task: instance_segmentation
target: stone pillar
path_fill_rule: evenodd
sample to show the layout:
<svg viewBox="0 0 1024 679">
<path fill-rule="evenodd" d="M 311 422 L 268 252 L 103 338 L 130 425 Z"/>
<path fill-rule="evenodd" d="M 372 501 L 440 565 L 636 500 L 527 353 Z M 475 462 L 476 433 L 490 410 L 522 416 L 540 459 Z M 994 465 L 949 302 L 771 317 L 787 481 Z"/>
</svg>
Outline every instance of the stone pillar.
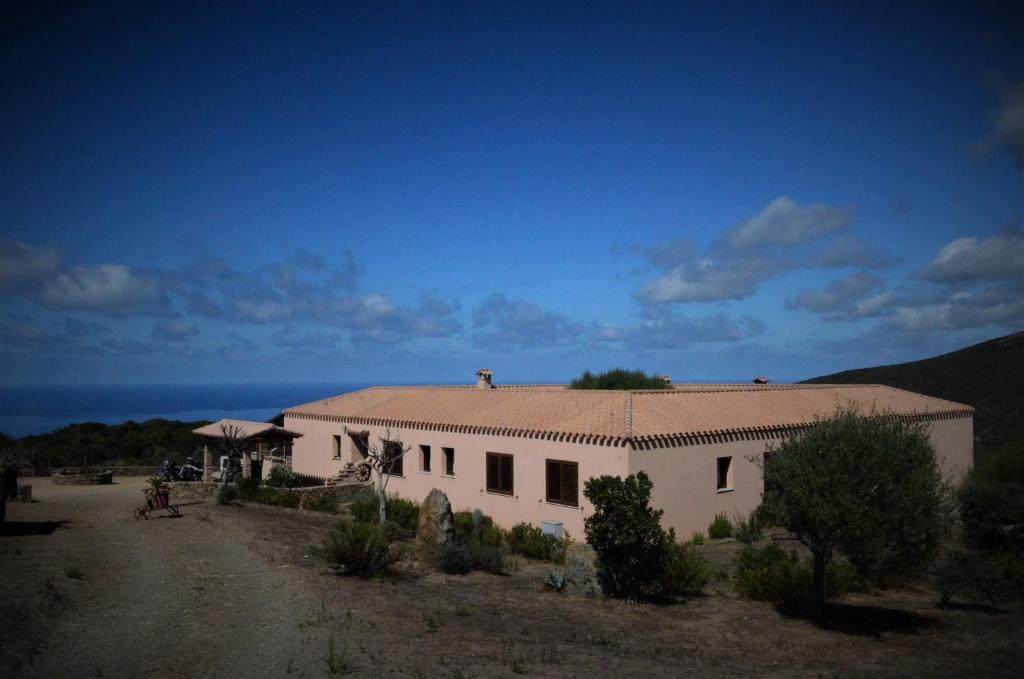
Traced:
<svg viewBox="0 0 1024 679">
<path fill-rule="evenodd" d="M 243 479 L 250 479 L 252 474 L 252 464 L 251 453 L 247 452 L 243 452 L 241 457 L 242 473 Z"/>
<path fill-rule="evenodd" d="M 203 480 L 206 482 L 210 482 L 214 479 L 212 475 L 215 470 L 213 463 L 213 458 L 208 446 L 209 445 L 204 445 L 203 450 Z"/>
</svg>

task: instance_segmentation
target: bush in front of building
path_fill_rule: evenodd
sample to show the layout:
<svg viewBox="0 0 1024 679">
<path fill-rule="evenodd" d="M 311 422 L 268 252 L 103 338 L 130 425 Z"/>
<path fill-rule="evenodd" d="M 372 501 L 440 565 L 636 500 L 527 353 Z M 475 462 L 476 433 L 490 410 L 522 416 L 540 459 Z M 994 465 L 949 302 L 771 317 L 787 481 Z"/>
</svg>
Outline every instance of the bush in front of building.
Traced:
<svg viewBox="0 0 1024 679">
<path fill-rule="evenodd" d="M 235 482 L 235 486 L 238 492 L 238 499 L 242 501 L 249 501 L 254 500 L 260 489 L 260 481 L 256 478 L 243 478 Z"/>
<path fill-rule="evenodd" d="M 732 537 L 733 533 L 733 528 L 732 524 L 725 514 L 720 513 L 715 516 L 708 529 L 708 536 L 712 539 L 720 539 Z"/>
<path fill-rule="evenodd" d="M 759 508 L 753 510 L 745 516 L 738 514 L 734 516 L 733 523 L 733 535 L 738 541 L 748 545 L 755 543 L 763 537 L 763 532 L 765 524 L 764 512 Z"/>
<path fill-rule="evenodd" d="M 472 511 L 465 510 L 453 513 L 455 536 L 456 542 L 463 544 L 482 544 L 500 548 L 506 545 L 507 541 L 505 532 L 499 527 L 495 526 L 492 518 L 478 510 Z"/>
<path fill-rule="evenodd" d="M 518 523 L 506 535 L 507 542 L 512 552 L 531 559 L 562 563 L 565 559 L 565 553 L 569 540 L 567 536 L 561 539 L 553 535 L 543 532 L 541 528 L 525 523 Z"/>
<path fill-rule="evenodd" d="M 451 574 L 465 574 L 476 570 L 499 574 L 504 573 L 504 551 L 499 547 L 477 543 L 461 543 L 455 542 L 447 546 L 441 553 L 438 564 L 442 571 Z"/>
<path fill-rule="evenodd" d="M 404 539 L 415 535 L 418 526 L 419 514 L 419 505 L 396 495 L 389 495 L 386 500 L 386 513 L 388 522 L 394 524 L 398 532 L 397 537 Z M 369 491 L 356 496 L 349 505 L 349 510 L 355 521 L 362 523 L 379 523 L 379 503 L 376 493 Z"/>
<path fill-rule="evenodd" d="M 301 503 L 301 496 L 297 493 L 266 487 L 260 487 L 250 499 L 253 501 L 273 506 L 279 506 L 289 508 L 297 508 Z"/>
<path fill-rule="evenodd" d="M 385 524 L 345 520 L 333 527 L 323 539 L 320 547 L 314 547 L 312 552 L 321 558 L 332 568 L 342 573 L 365 577 L 382 575 L 399 559 L 399 552 L 394 545 L 393 527 L 389 522 Z"/>
<path fill-rule="evenodd" d="M 228 484 L 222 484 L 218 491 L 217 498 L 217 502 L 222 505 L 229 505 L 235 502 L 238 497 L 238 491 L 236 486 Z"/>
<path fill-rule="evenodd" d="M 660 589 L 663 594 L 671 596 L 682 596 L 698 594 L 712 579 L 712 570 L 707 561 L 693 544 L 676 542 L 674 531 L 670 530 L 671 544 L 668 551 L 668 557 L 659 581 Z"/>
<path fill-rule="evenodd" d="M 301 478 L 297 473 L 280 464 L 274 464 L 270 472 L 265 485 L 276 488 L 293 488 L 301 486 Z"/>
<path fill-rule="evenodd" d="M 585 519 L 586 540 L 596 551 L 598 579 L 604 592 L 615 597 L 639 597 L 657 590 L 658 583 L 664 571 L 673 541 L 660 524 L 662 510 L 653 510 L 648 504 L 653 483 L 643 471 L 625 478 L 606 475 L 589 479 L 584 483 L 584 494 L 594 507 L 594 513 Z"/>
<path fill-rule="evenodd" d="M 1024 550 L 1024 449 L 1006 446 L 993 450 L 979 451 L 975 464 L 967 474 L 957 494 L 965 539 L 974 546 L 986 548 L 998 547 Z"/>
<path fill-rule="evenodd" d="M 773 543 L 760 548 L 745 546 L 738 554 L 735 561 L 734 584 L 738 593 L 746 598 L 790 605 L 807 606 L 815 602 L 812 561 L 808 560 L 801 561 L 795 550 L 785 550 Z M 832 599 L 859 587 L 855 569 L 847 563 L 830 562 L 826 568 L 824 581 L 826 599 Z"/>
<path fill-rule="evenodd" d="M 1002 549 L 979 551 L 951 551 L 939 561 L 935 573 L 935 586 L 940 595 L 941 604 L 947 605 L 955 600 L 962 603 L 995 605 L 1011 601 L 1024 602 L 1024 557 L 1015 551 Z"/>
</svg>

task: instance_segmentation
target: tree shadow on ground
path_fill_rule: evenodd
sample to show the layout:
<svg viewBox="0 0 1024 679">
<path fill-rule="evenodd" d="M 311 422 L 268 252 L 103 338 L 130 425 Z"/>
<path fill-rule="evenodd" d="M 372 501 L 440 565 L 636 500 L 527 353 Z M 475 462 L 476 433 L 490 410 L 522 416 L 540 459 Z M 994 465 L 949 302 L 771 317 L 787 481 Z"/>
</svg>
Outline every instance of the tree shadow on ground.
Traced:
<svg viewBox="0 0 1024 679">
<path fill-rule="evenodd" d="M 0 525 L 0 536 L 50 535 L 57 529 L 63 527 L 70 522 L 66 520 L 58 521 L 21 522 L 17 521 L 8 521 Z"/>
<path fill-rule="evenodd" d="M 806 620 L 825 630 L 859 636 L 879 636 L 884 633 L 913 634 L 939 625 L 939 621 L 931 617 L 900 609 L 836 603 L 829 603 L 822 613 L 811 608 L 782 605 L 776 607 L 781 614 L 790 618 Z"/>
</svg>

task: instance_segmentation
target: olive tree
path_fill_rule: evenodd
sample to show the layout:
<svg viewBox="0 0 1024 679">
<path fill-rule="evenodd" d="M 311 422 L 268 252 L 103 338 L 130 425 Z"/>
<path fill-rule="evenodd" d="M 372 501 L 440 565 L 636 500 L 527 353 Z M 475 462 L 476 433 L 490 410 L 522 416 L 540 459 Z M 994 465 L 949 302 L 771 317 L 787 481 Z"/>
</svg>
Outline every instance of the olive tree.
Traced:
<svg viewBox="0 0 1024 679">
<path fill-rule="evenodd" d="M 412 447 L 403 443 L 399 432 L 393 437 L 388 428 L 382 437 L 378 437 L 378 443 L 367 440 L 364 463 L 371 467 L 376 477 L 376 489 L 379 505 L 379 517 L 381 525 L 387 521 L 386 507 L 386 490 L 387 484 L 396 467 L 401 465 L 404 457 Z"/>
<path fill-rule="evenodd" d="M 855 407 L 839 408 L 833 415 L 768 450 L 763 468 L 765 485 L 764 504 L 767 511 L 782 526 L 796 535 L 812 552 L 814 599 L 820 610 L 824 605 L 824 577 L 827 564 L 839 553 L 845 556 L 867 582 L 885 586 L 920 572 L 931 562 L 948 534 L 953 514 L 950 488 L 943 479 L 924 423 L 886 413 L 861 414 Z"/>
</svg>

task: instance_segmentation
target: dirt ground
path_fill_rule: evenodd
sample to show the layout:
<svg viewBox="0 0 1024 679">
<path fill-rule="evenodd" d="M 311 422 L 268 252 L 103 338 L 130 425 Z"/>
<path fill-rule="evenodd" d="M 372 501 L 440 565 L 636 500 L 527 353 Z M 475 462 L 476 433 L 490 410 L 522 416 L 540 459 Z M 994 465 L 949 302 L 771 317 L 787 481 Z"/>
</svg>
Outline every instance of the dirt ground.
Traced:
<svg viewBox="0 0 1024 679">
<path fill-rule="evenodd" d="M 837 609 L 830 629 L 781 614 L 770 605 L 736 599 L 722 582 L 709 595 L 675 605 L 638 604 L 611 600 L 581 600 L 543 590 L 542 583 L 551 566 L 522 560 L 508 577 L 475 573 L 467 576 L 407 572 L 394 579 L 368 581 L 336 576 L 307 553 L 335 518 L 321 514 L 256 505 L 225 507 L 210 501 L 185 501 L 180 519 L 133 520 L 132 509 L 142 502 L 142 479 L 123 478 L 110 487 L 54 487 L 48 479 L 30 479 L 36 503 L 7 505 L 8 531 L 0 540 L 0 677 L 311 677 L 334 676 L 474 677 L 787 676 L 1018 676 L 1024 657 L 1024 612 L 936 607 L 934 594 L 911 590 L 846 597 Z M 724 551 L 708 550 L 720 562 Z"/>
</svg>

